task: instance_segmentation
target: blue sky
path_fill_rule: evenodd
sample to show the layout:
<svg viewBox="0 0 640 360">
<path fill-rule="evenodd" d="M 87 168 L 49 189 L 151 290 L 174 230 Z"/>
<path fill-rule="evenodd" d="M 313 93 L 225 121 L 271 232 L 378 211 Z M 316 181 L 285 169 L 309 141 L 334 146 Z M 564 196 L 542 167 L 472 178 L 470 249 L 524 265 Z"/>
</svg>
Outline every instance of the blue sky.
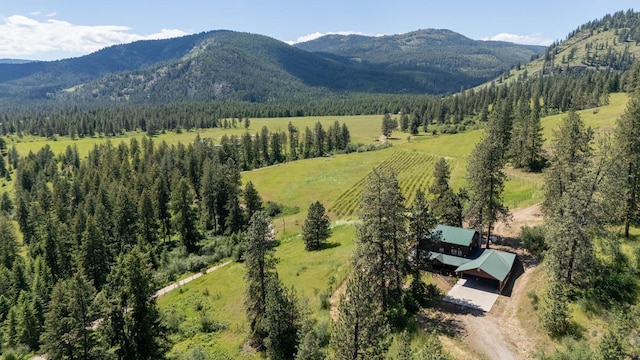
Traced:
<svg viewBox="0 0 640 360">
<path fill-rule="evenodd" d="M 568 33 L 583 23 L 617 11 L 632 8 L 637 1 L 619 0 L 580 0 L 496 1 L 460 0 L 456 1 L 380 0 L 365 1 L 361 0 L 199 0 L 107 0 L 98 1 L 58 0 L 1 0 L 0 5 L 0 58 L 13 58 L 49 60 L 83 55 L 111 45 L 146 39 L 166 38 L 212 30 L 225 29 L 262 34 L 290 43 L 308 39 L 329 33 L 356 33 L 368 35 L 390 35 L 428 28 L 449 29 L 473 39 L 495 39 L 522 43 L 547 45 L 554 40 L 564 39 Z"/>
</svg>

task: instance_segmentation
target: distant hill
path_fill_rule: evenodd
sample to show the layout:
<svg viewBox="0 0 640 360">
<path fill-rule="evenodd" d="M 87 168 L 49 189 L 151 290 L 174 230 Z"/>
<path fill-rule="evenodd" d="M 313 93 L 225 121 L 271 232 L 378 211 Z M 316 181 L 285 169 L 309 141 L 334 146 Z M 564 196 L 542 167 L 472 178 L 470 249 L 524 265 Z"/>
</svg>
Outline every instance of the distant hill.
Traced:
<svg viewBox="0 0 640 360">
<path fill-rule="evenodd" d="M 110 47 L 86 56 L 50 62 L 0 63 L 0 103 L 51 99 L 57 102 L 134 102 L 141 103 L 192 100 L 242 100 L 256 102 L 307 100 L 330 94 L 360 93 L 431 94 L 452 93 L 481 83 L 503 71 L 538 55 L 541 48 L 497 42 L 477 42 L 447 30 L 426 30 L 380 38 L 346 37 L 343 45 L 337 46 L 338 37 L 328 37 L 294 47 L 266 36 L 220 30 L 172 39 L 144 41 Z M 317 49 L 337 49 L 333 53 Z"/>
<path fill-rule="evenodd" d="M 346 57 L 355 61 L 364 62 L 391 70 L 418 71 L 428 72 L 438 70 L 455 74 L 462 74 L 477 78 L 490 78 L 502 71 L 510 69 L 513 65 L 526 63 L 547 49 L 543 46 L 531 46 L 495 41 L 483 41 L 473 40 L 449 30 L 439 29 L 426 29 L 403 34 L 375 37 L 356 35 L 327 35 L 311 41 L 294 45 L 307 51 L 332 54 Z"/>
<path fill-rule="evenodd" d="M 12 59 L 8 59 L 4 58 L 6 59 L 0 59 L 0 64 L 21 64 L 35 62 L 32 60 Z"/>
</svg>

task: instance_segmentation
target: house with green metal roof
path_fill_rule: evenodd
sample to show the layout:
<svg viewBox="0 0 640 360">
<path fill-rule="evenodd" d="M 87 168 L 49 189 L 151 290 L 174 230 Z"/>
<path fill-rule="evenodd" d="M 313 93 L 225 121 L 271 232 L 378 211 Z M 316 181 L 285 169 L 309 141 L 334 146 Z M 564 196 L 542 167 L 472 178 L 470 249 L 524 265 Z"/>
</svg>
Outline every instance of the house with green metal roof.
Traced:
<svg viewBox="0 0 640 360">
<path fill-rule="evenodd" d="M 497 289 L 501 292 L 509 278 L 516 256 L 515 254 L 497 250 L 489 249 L 485 249 L 476 259 L 467 259 L 468 261 L 457 267 L 456 272 L 460 277 L 466 275 L 480 277 L 498 281 L 499 285 Z"/>
<path fill-rule="evenodd" d="M 437 246 L 438 247 L 437 252 L 444 254 L 466 258 L 473 252 L 474 248 L 478 248 L 481 247 L 479 231 L 444 225 L 437 225 L 433 232 L 438 236 L 440 240 Z"/>
<path fill-rule="evenodd" d="M 473 276 L 498 281 L 498 290 L 501 292 L 508 280 L 515 260 L 516 255 L 512 253 L 490 249 L 482 249 L 480 235 L 478 231 L 443 225 L 438 225 L 433 233 L 441 238 L 434 250 L 429 252 L 428 259 L 451 269 L 455 268 L 455 273 L 459 276 Z"/>
</svg>

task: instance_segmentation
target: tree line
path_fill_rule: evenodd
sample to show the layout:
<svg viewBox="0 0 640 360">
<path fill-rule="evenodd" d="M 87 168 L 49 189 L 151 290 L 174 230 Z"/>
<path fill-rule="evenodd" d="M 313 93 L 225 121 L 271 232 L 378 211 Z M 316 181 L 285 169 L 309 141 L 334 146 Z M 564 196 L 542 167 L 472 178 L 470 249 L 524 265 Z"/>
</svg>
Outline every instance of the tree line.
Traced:
<svg viewBox="0 0 640 360">
<path fill-rule="evenodd" d="M 273 104 L 242 102 L 183 102 L 160 105 L 123 105 L 106 107 L 94 106 L 14 108 L 7 107 L 0 116 L 0 134 L 21 136 L 29 134 L 51 138 L 57 136 L 82 137 L 103 135 L 116 136 L 126 132 L 140 130 L 152 135 L 165 131 L 186 130 L 233 126 L 241 126 L 249 118 L 305 116 L 319 116 L 398 113 L 409 114 L 409 119 L 415 118 L 416 127 L 425 132 L 430 124 L 466 125 L 485 122 L 497 101 L 507 101 L 514 105 L 518 102 L 537 97 L 541 100 L 541 114 L 547 115 L 574 109 L 582 109 L 607 104 L 609 92 L 629 91 L 637 70 L 624 71 L 610 70 L 598 71 L 592 70 L 559 72 L 549 75 L 523 73 L 516 82 L 504 82 L 502 78 L 487 86 L 444 97 L 408 95 L 350 95 L 338 98 L 329 97 L 302 103 L 293 102 Z"/>
</svg>

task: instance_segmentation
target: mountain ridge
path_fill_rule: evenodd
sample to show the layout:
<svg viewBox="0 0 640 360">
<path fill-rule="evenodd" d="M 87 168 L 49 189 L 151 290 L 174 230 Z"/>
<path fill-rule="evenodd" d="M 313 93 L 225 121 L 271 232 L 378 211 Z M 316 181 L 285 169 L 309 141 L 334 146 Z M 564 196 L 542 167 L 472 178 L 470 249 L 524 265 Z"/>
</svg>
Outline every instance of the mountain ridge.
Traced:
<svg viewBox="0 0 640 360">
<path fill-rule="evenodd" d="M 389 62 L 361 61 L 345 55 L 307 51 L 263 35 L 221 30 L 216 30 L 172 39 L 140 41 L 128 44 L 112 46 L 82 57 L 46 62 L 35 62 L 24 64 L 0 64 L 0 100 L 8 101 L 33 100 L 125 102 L 179 101 L 192 99 L 209 101 L 230 99 L 263 102 L 284 100 L 294 96 L 306 98 L 331 93 L 378 93 L 447 94 L 479 84 L 520 62 L 527 61 L 536 51 L 517 45 L 491 44 L 496 50 L 479 52 L 476 57 L 499 55 L 508 59 L 490 69 L 468 69 L 469 63 L 461 63 L 466 69 L 462 70 L 454 64 L 447 66 L 435 62 L 423 63 L 418 60 L 427 50 L 418 46 L 407 52 L 407 44 L 402 48 L 391 42 L 370 51 L 374 58 L 396 58 L 408 54 L 412 55 L 403 62 Z M 448 30 L 441 38 L 441 42 L 466 44 L 472 47 L 475 41 Z M 446 55 L 440 62 L 457 62 L 455 54 Z M 404 34 L 403 40 L 416 37 L 419 32 Z M 396 43 L 400 35 L 387 37 Z"/>
<path fill-rule="evenodd" d="M 512 66 L 520 62 L 527 62 L 531 59 L 531 55 L 543 53 L 548 48 L 544 46 L 522 45 L 499 41 L 493 41 L 473 40 L 453 31 L 446 29 L 422 29 L 402 34 L 379 36 L 347 35 L 328 35 L 306 42 L 295 44 L 296 47 L 313 52 L 334 54 L 393 68 L 404 68 L 408 67 L 419 68 L 429 66 L 434 66 L 447 71 L 455 70 L 457 65 L 467 75 L 489 77 L 496 74 L 496 69 L 508 70 Z M 474 72 L 472 65 L 481 62 L 486 63 L 486 67 Z M 504 49 L 510 49 L 514 52 L 510 54 L 505 53 Z M 398 61 L 398 54 L 402 54 L 402 59 Z M 438 51 L 428 51 L 437 47 Z"/>
</svg>

